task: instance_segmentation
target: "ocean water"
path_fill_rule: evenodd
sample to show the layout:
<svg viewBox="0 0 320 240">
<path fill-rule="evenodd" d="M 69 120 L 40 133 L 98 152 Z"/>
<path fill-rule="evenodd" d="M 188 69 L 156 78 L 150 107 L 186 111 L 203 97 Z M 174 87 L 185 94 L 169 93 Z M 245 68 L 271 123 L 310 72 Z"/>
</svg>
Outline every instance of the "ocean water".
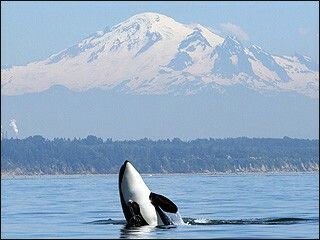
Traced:
<svg viewBox="0 0 320 240">
<path fill-rule="evenodd" d="M 127 228 L 125 222 L 120 203 L 118 191 L 118 175 L 80 175 L 68 176 L 2 177 L 1 184 L 1 238 L 179 238 L 183 239 L 190 238 L 319 238 L 319 172 L 315 173 L 259 174 L 235 175 L 143 175 L 144 180 L 152 191 L 166 196 L 175 202 L 179 208 L 180 220 L 179 215 L 169 215 L 175 219 L 176 226 Z"/>
</svg>

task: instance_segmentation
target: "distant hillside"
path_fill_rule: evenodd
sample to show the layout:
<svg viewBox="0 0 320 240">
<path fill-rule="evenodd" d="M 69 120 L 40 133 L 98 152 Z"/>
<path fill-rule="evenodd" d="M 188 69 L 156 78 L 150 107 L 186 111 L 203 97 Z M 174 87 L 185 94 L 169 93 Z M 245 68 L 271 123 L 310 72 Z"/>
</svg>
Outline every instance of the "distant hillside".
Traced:
<svg viewBox="0 0 320 240">
<path fill-rule="evenodd" d="M 198 139 L 186 142 L 182 141 L 178 138 L 171 140 L 162 140 L 154 141 L 147 139 L 124 141 L 112 141 L 112 139 L 103 140 L 94 136 L 89 136 L 83 139 L 68 139 L 56 138 L 52 140 L 48 140 L 39 135 L 22 139 L 1 139 L 1 174 L 74 174 L 85 173 L 96 174 L 117 173 L 123 161 L 127 159 L 131 160 L 140 172 L 145 173 L 222 173 L 255 172 L 306 171 L 319 171 L 319 140 L 292 139 L 287 137 L 281 139 L 261 138 L 248 138 L 244 137 L 223 139 Z"/>
</svg>

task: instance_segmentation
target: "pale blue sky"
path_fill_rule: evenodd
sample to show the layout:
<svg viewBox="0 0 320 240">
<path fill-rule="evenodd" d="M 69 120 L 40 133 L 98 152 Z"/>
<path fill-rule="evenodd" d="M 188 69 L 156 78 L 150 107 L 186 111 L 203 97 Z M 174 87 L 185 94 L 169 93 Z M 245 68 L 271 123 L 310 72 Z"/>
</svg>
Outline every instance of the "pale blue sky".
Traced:
<svg viewBox="0 0 320 240">
<path fill-rule="evenodd" d="M 239 37 L 245 45 L 256 44 L 273 54 L 286 54 L 291 55 L 296 52 L 310 56 L 318 62 L 319 42 L 319 2 L 313 2 L 5 2 L 1 1 L 1 66 L 16 65 L 22 65 L 33 61 L 45 59 L 50 55 L 71 46 L 96 31 L 103 30 L 106 26 L 110 27 L 136 14 L 144 12 L 157 12 L 169 16 L 182 23 L 199 23 L 212 28 L 220 32 L 222 36 L 231 31 Z"/>
</svg>

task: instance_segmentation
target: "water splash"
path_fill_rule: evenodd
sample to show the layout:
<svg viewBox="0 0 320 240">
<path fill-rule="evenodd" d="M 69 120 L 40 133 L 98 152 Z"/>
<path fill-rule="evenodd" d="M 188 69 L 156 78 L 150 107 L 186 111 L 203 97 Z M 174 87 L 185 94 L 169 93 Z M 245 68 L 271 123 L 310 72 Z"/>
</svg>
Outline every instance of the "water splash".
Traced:
<svg viewBox="0 0 320 240">
<path fill-rule="evenodd" d="M 320 219 L 314 218 L 262 218 L 243 219 L 233 220 L 216 220 L 206 219 L 200 218 L 202 219 L 190 218 L 183 218 L 183 221 L 189 225 L 253 225 L 251 224 L 258 225 L 282 225 L 293 224 L 297 224 L 305 222 L 318 222 L 319 220 Z"/>
<path fill-rule="evenodd" d="M 186 225 L 186 224 L 180 214 L 179 211 L 178 212 L 174 214 L 172 213 L 167 213 L 168 216 L 175 226 L 176 225 Z"/>
</svg>

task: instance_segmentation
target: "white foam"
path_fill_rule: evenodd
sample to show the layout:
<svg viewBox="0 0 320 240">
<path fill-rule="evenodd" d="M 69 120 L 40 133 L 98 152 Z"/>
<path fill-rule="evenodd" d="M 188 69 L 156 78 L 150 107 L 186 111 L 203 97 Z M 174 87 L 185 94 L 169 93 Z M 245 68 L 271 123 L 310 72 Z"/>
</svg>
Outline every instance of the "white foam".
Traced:
<svg viewBox="0 0 320 240">
<path fill-rule="evenodd" d="M 183 220 L 179 212 L 179 210 L 177 213 L 173 214 L 167 213 L 169 214 L 167 214 L 169 218 L 170 218 L 174 225 L 187 225 Z"/>
<path fill-rule="evenodd" d="M 206 219 L 195 219 L 194 222 L 197 223 L 209 223 L 210 220 Z"/>
</svg>

